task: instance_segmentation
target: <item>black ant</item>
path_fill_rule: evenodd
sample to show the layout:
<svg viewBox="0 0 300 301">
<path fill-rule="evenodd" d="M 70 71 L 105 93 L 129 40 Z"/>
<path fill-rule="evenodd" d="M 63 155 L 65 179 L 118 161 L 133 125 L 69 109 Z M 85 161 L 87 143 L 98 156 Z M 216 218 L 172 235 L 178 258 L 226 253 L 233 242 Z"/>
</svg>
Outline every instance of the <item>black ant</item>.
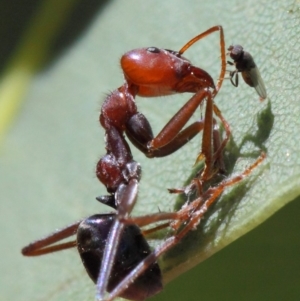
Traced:
<svg viewBox="0 0 300 301">
<path fill-rule="evenodd" d="M 124 222 L 131 223 L 136 223 L 140 226 L 144 226 L 150 223 L 167 220 L 171 221 L 169 225 L 175 232 L 175 234 L 169 237 L 133 269 L 110 293 L 104 301 L 111 301 L 118 296 L 120 296 L 126 288 L 146 271 L 153 263 L 157 261 L 160 256 L 168 251 L 179 243 L 187 234 L 198 226 L 206 212 L 214 203 L 224 191 L 226 188 L 234 185 L 241 181 L 251 173 L 266 158 L 266 154 L 263 152 L 257 160 L 240 174 L 231 178 L 224 180 L 215 186 L 209 188 L 197 198 L 191 202 L 185 204 L 178 212 L 167 213 L 161 212 L 156 214 L 145 216 L 131 218 Z"/>
<path fill-rule="evenodd" d="M 107 239 L 113 224 L 116 218 L 116 214 L 97 214 L 75 223 L 55 232 L 44 238 L 34 242 L 22 249 L 23 256 L 37 256 L 63 250 L 68 248 L 77 247 L 80 256 L 88 274 L 93 281 L 97 283 L 100 268 Z M 109 292 L 113 290 L 121 280 L 123 280 L 134 267 L 148 256 L 151 252 L 150 248 L 143 234 L 135 224 L 125 225 L 116 254 L 111 274 L 107 288 Z M 161 271 L 157 263 L 152 263 L 141 276 L 136 279 L 129 287 L 120 294 L 121 297 L 135 301 L 143 300 L 161 291 L 162 287 Z M 75 234 L 77 236 L 76 241 L 72 241 L 64 243 L 56 244 L 55 243 Z"/>
<path fill-rule="evenodd" d="M 266 89 L 258 68 L 255 63 L 253 58 L 249 52 L 244 51 L 243 47 L 239 45 L 231 45 L 228 49 L 230 57 L 235 61 L 233 62 L 228 61 L 228 64 L 233 65 L 237 68 L 233 71 L 230 71 L 229 76 L 230 74 L 230 80 L 232 84 L 236 87 L 238 86 L 238 74 L 240 71 L 244 80 L 250 87 L 254 87 L 259 96 L 262 101 L 267 97 Z M 235 75 L 235 81 L 232 80 Z"/>
<path fill-rule="evenodd" d="M 97 283 L 97 298 L 102 301 L 107 287 L 118 245 L 124 225 L 120 220 L 124 220 L 129 216 L 136 201 L 139 176 L 136 168 L 128 167 L 134 162 L 128 145 L 123 136 L 124 131 L 131 142 L 148 157 L 161 157 L 169 155 L 181 147 L 194 137 L 199 131 L 203 130 L 202 147 L 201 156 L 205 158 L 205 168 L 202 175 L 203 181 L 213 176 L 216 164 L 220 162 L 221 154 L 229 138 L 230 132 L 229 126 L 218 109 L 213 103 L 213 99 L 220 89 L 226 69 L 224 36 L 222 26 L 215 26 L 189 41 L 179 52 L 151 47 L 132 50 L 123 55 L 121 59 L 121 66 L 124 72 L 125 82 L 121 87 L 111 93 L 106 99 L 101 110 L 100 119 L 101 125 L 106 129 L 106 144 L 107 154 L 99 161 L 96 171 L 97 176 L 114 198 L 117 211 L 117 219 L 112 227 L 104 253 L 100 272 Z M 185 92 L 196 93 L 174 116 L 166 125 L 156 137 L 154 137 L 149 122 L 143 114 L 138 112 L 134 100 L 137 95 L 147 97 L 163 96 Z M 194 43 L 215 31 L 219 31 L 222 57 L 222 67 L 219 81 L 216 88 L 211 77 L 206 71 L 194 66 L 181 55 Z M 195 122 L 183 130 L 182 129 L 196 110 L 205 99 L 207 103 L 205 115 L 205 119 Z M 220 118 L 224 125 L 227 135 L 223 142 L 216 141 L 213 112 Z"/>
</svg>

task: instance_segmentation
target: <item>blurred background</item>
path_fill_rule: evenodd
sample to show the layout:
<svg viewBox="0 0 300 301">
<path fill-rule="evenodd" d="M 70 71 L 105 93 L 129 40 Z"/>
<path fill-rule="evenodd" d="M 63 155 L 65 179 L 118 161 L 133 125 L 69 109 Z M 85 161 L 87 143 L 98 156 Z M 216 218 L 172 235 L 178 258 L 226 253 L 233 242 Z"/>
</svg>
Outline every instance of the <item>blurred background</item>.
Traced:
<svg viewBox="0 0 300 301">
<path fill-rule="evenodd" d="M 244 3 L 236 0 L 222 1 L 181 0 L 167 1 L 115 1 L 50 0 L 38 1 L 2 0 L 0 4 L 0 82 L 0 205 L 1 261 L 0 300 L 94 300 L 95 288 L 83 269 L 76 249 L 34 259 L 22 257 L 20 251 L 23 246 L 36 239 L 83 217 L 110 210 L 96 202 L 93 198 L 106 192 L 94 175 L 95 164 L 104 153 L 104 133 L 98 122 L 99 111 L 106 95 L 124 82 L 119 63 L 120 56 L 128 50 L 145 46 L 154 46 L 178 50 L 191 38 L 212 26 L 219 24 L 224 27 L 226 44 L 239 43 L 250 48 L 264 78 L 275 119 L 270 138 L 266 141 L 269 169 L 266 176 L 260 179 L 254 192 L 250 191 L 247 200 L 263 204 L 268 198 L 273 199 L 265 217 L 253 223 L 258 223 L 290 201 L 294 200 L 256 228 L 167 285 L 162 293 L 151 300 L 298 300 L 300 291 L 299 220 L 299 180 L 300 148 L 298 136 L 300 130 L 299 113 L 299 41 L 300 1 L 275 1 L 267 0 Z M 136 214 L 161 210 L 173 210 L 174 198 L 167 193 L 166 188 L 180 186 L 189 175 L 194 159 L 188 152 L 195 154 L 200 140 L 190 142 L 189 147 L 162 161 L 147 159 L 133 148 L 134 158 L 143 165 L 143 176 Z M 251 130 L 258 113 L 266 104 L 259 104 L 257 95 L 241 81 L 237 90 L 226 81 L 217 102 L 232 127 L 235 141 L 243 141 L 244 128 Z M 168 98 L 137 100 L 138 107 L 152 122 L 155 134 L 187 99 L 187 95 Z M 217 34 L 210 37 L 188 56 L 217 79 L 219 70 L 219 42 Z"/>
</svg>

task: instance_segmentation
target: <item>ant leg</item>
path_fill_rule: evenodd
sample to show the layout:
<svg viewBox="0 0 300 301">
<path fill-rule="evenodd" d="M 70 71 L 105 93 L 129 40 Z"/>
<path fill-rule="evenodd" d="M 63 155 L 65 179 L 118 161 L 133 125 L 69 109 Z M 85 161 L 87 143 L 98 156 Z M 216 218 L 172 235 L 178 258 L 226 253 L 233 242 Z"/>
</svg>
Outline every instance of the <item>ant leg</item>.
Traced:
<svg viewBox="0 0 300 301">
<path fill-rule="evenodd" d="M 224 80 L 226 71 L 226 56 L 225 43 L 223 27 L 219 25 L 215 26 L 200 34 L 191 40 L 180 49 L 179 54 L 181 55 L 190 47 L 196 42 L 201 39 L 209 35 L 214 32 L 219 31 L 220 33 L 220 42 L 221 62 L 221 69 L 217 85 L 216 84 L 216 89 L 213 93 L 213 98 L 214 98 L 220 89 Z"/>
<path fill-rule="evenodd" d="M 231 133 L 230 130 L 229 125 L 222 115 L 221 112 L 215 104 L 214 105 L 213 99 L 211 94 L 208 94 L 207 99 L 207 103 L 205 113 L 205 120 L 203 132 L 201 152 L 197 157 L 196 162 L 204 158 L 205 160 L 205 165 L 200 177 L 201 182 L 205 181 L 211 178 L 215 173 L 215 166 L 217 160 L 220 167 L 224 167 L 222 160 L 222 153 L 229 139 Z M 220 137 L 218 129 L 216 129 L 216 122 L 213 116 L 213 111 L 217 115 L 222 122 L 224 126 L 226 132 L 226 136 L 222 143 L 220 141 Z M 216 146 L 218 148 L 216 151 Z"/>
<path fill-rule="evenodd" d="M 122 219 L 126 218 L 131 212 L 135 204 L 137 198 L 138 188 L 138 182 L 140 178 L 140 173 L 141 173 L 139 164 L 135 162 L 127 163 L 128 173 L 129 173 L 128 177 L 131 177 L 128 184 L 121 184 L 115 194 L 116 204 L 118 204 L 117 208 L 116 219 L 111 228 L 104 252 L 100 270 L 99 275 L 97 279 L 97 300 L 103 300 L 108 284 L 116 254 L 122 233 L 124 229 L 125 225 L 122 221 Z"/>
<path fill-rule="evenodd" d="M 76 241 L 74 241 L 58 244 L 51 246 L 53 244 L 66 238 L 76 234 L 79 224 L 83 221 L 81 220 L 64 228 L 57 231 L 53 233 L 48 236 L 29 244 L 25 247 L 21 251 L 24 256 L 38 256 L 50 253 L 55 252 L 74 247 L 76 246 Z"/>
<path fill-rule="evenodd" d="M 211 93 L 209 90 L 201 90 L 197 93 L 185 104 L 182 107 L 170 120 L 160 132 L 156 137 L 149 141 L 145 146 L 147 150 L 146 156 L 153 157 L 155 151 L 155 156 L 159 156 L 159 150 L 161 149 L 175 139 L 191 117 L 196 110 Z M 136 141 L 140 141 L 141 137 L 136 134 L 134 127 L 130 125 L 127 130 L 132 134 L 130 135 L 136 137 Z M 140 142 L 145 144 L 144 141 Z M 189 139 L 188 135 L 186 138 Z"/>
<path fill-rule="evenodd" d="M 221 160 L 221 154 L 230 136 L 230 130 L 229 125 L 222 115 L 221 112 L 213 102 L 212 93 L 208 90 L 201 90 L 192 97 L 172 118 L 155 138 L 146 143 L 148 138 L 153 137 L 147 129 L 151 128 L 146 118 L 142 114 L 136 115 L 132 121 L 127 124 L 127 135 L 134 144 L 149 157 L 160 157 L 168 155 L 181 147 L 195 136 L 200 131 L 203 129 L 202 145 L 201 152 L 196 161 L 198 161 L 203 158 L 205 159 L 205 169 L 202 177 L 204 181 L 211 176 L 216 160 Z M 214 133 L 213 111 L 219 117 L 223 124 L 226 132 L 226 136 L 219 148 L 216 152 L 213 146 Z M 183 130 L 182 129 L 191 117 L 195 111 L 202 103 L 206 99 L 205 119 L 192 124 Z"/>
<path fill-rule="evenodd" d="M 126 224 L 135 224 L 140 227 L 147 226 L 147 225 L 162 221 L 169 220 L 174 220 L 179 219 L 179 217 L 178 212 L 158 212 L 160 213 L 151 214 L 143 216 L 137 217 L 131 217 L 122 219 L 122 223 L 123 222 Z"/>
<path fill-rule="evenodd" d="M 221 112 L 213 102 L 212 92 L 204 90 L 198 93 L 194 96 L 191 99 L 186 105 L 192 102 L 193 106 L 187 108 L 184 106 L 174 116 L 158 135 L 149 144 L 153 146 L 154 143 L 158 141 L 165 140 L 167 136 L 174 135 L 171 131 L 175 129 L 179 132 L 184 125 L 183 122 L 187 122 L 198 106 L 200 106 L 203 100 L 206 99 L 205 119 L 203 125 L 203 133 L 201 151 L 196 160 L 197 163 L 201 159 L 205 158 L 205 166 L 200 178 L 204 181 L 210 178 L 213 174 L 216 159 L 220 158 L 220 155 L 227 143 L 230 135 L 230 130 L 229 125 L 222 115 Z M 214 124 L 213 111 L 220 118 L 224 125 L 226 133 L 226 136 L 219 148 L 214 156 Z M 193 131 L 192 135 L 188 132 L 183 135 L 183 130 L 170 142 L 172 147 L 177 141 L 178 136 L 185 141 L 190 140 L 197 133 Z M 155 154 L 159 154 L 161 150 L 165 150 L 166 145 L 158 149 L 155 150 Z M 170 149 L 170 144 L 166 146 Z M 181 125 L 181 129 L 177 127 Z"/>
<path fill-rule="evenodd" d="M 152 228 L 148 229 L 142 231 L 142 234 L 148 238 L 150 235 L 151 237 L 151 234 L 163 229 L 164 229 L 170 226 L 171 225 L 167 222 L 168 223 L 161 224 Z"/>
<path fill-rule="evenodd" d="M 193 138 L 197 134 L 196 131 L 185 136 L 180 136 L 180 142 L 177 141 L 177 136 L 195 111 L 197 106 L 193 108 L 192 106 L 198 103 L 200 105 L 207 95 L 208 91 L 206 89 L 198 92 L 195 96 L 190 99 L 186 105 L 182 107 L 179 111 L 169 122 L 155 138 L 152 138 L 152 133 L 151 128 L 147 120 L 142 114 L 142 118 L 146 121 L 142 121 L 143 127 L 147 133 L 147 135 L 136 132 L 135 121 L 127 127 L 127 134 L 130 140 L 143 152 L 149 157 L 154 157 L 165 156 L 175 151 L 182 146 L 189 140 Z M 179 52 L 180 55 L 184 53 L 189 47 L 199 40 L 216 31 L 220 31 L 221 64 L 221 69 L 219 79 L 216 88 L 212 93 L 212 98 L 214 98 L 220 89 L 226 73 L 226 56 L 223 27 L 219 26 L 215 26 L 197 36 L 184 45 Z M 197 98 L 199 101 L 194 102 Z M 147 148 L 147 141 L 149 141 Z M 171 140 L 175 139 L 175 141 Z"/>
<path fill-rule="evenodd" d="M 161 148 L 157 150 L 153 150 L 152 155 L 155 157 L 161 157 L 166 156 L 171 154 L 179 149 L 192 139 L 204 129 L 205 121 L 206 120 L 200 120 L 195 122 L 188 126 L 180 132 L 178 134 L 172 141 Z"/>
<path fill-rule="evenodd" d="M 223 150 L 221 141 L 221 137 L 219 127 L 215 119 L 213 121 L 213 142 L 214 160 L 216 166 L 213 168 L 216 169 L 222 173 L 226 172 L 225 171 L 225 167 L 223 155 Z M 218 151 L 221 150 L 220 152 Z"/>
<path fill-rule="evenodd" d="M 225 172 L 225 168 L 223 158 L 223 154 L 222 152 L 227 142 L 229 137 L 224 139 L 221 144 L 221 138 L 220 134 L 219 127 L 214 117 L 213 122 L 212 127 L 213 125 L 212 136 L 212 145 L 207 146 L 212 149 L 213 156 L 209 156 L 211 162 L 207 165 L 208 160 L 205 160 L 205 164 L 204 169 L 198 171 L 191 183 L 187 186 L 179 188 L 168 188 L 169 192 L 174 194 L 174 193 L 178 194 L 183 193 L 188 194 L 192 190 L 196 189 L 198 195 L 201 195 L 203 191 L 202 188 L 203 181 L 208 180 L 214 175 L 218 172 L 223 173 Z M 205 154 L 200 153 L 195 162 L 203 158 L 205 159 Z M 202 146 L 203 149 L 203 143 Z"/>
<path fill-rule="evenodd" d="M 225 137 L 222 142 L 220 146 L 216 152 L 215 150 L 213 162 L 214 160 L 214 162 L 219 159 L 221 155 L 222 157 L 222 153 L 228 142 L 230 138 L 231 134 L 230 126 L 229 124 L 223 116 L 219 108 L 214 104 L 213 107 L 214 105 L 213 109 L 215 114 L 221 121 L 225 130 Z"/>
<path fill-rule="evenodd" d="M 225 45 L 224 32 L 222 27 L 220 25 L 220 42 L 221 60 L 221 66 L 219 78 L 216 86 L 216 90 L 213 95 L 214 98 L 222 86 L 223 81 L 225 77 L 226 71 L 226 54 Z"/>
<path fill-rule="evenodd" d="M 266 155 L 263 151 L 260 156 L 254 163 L 247 168 L 240 174 L 231 178 L 221 181 L 217 186 L 209 188 L 204 194 L 194 201 L 186 207 L 192 206 L 192 210 L 189 211 L 193 213 L 192 214 L 191 220 L 195 219 L 198 220 L 198 224 L 203 216 L 211 206 L 224 191 L 228 187 L 232 186 L 240 182 L 252 172 L 257 166 L 263 162 L 266 157 Z M 182 231 L 187 231 L 192 230 L 197 222 L 193 222 L 189 227 L 189 223 Z M 193 205 L 197 201 L 197 206 Z M 205 200 L 204 202 L 199 199 Z"/>
<path fill-rule="evenodd" d="M 200 206 L 201 206 L 198 211 L 192 211 L 193 213 L 190 220 L 186 226 L 177 234 L 166 239 L 162 245 L 158 247 L 131 271 L 115 288 L 109 295 L 106 301 L 111 301 L 122 293 L 128 286 L 131 283 L 137 278 L 154 262 L 163 254 L 169 250 L 174 246 L 192 229 L 199 224 L 201 219 L 208 209 L 216 200 L 223 192 L 226 188 L 235 184 L 241 181 L 253 171 L 266 157 L 265 153 L 262 153 L 260 157 L 250 166 L 241 174 L 230 179 L 225 180 L 221 182 L 218 186 L 208 189 L 206 193 L 201 197 L 197 199 L 199 201 L 200 198 L 205 199 L 206 196 L 207 198 L 205 202 L 199 202 Z M 193 202 L 188 205 L 189 206 L 193 204 Z"/>
<path fill-rule="evenodd" d="M 137 121 L 143 130 L 145 128 L 144 124 L 147 124 L 147 120 L 143 114 L 138 114 L 137 118 L 132 119 L 133 123 L 132 124 L 132 129 L 137 130 L 133 135 L 133 130 L 126 130 L 126 134 L 129 139 L 135 146 L 137 148 L 142 152 L 149 158 L 158 157 L 162 157 L 167 156 L 175 152 L 196 136 L 200 132 L 204 129 L 204 120 L 200 120 L 195 122 L 188 126 L 180 132 L 179 132 L 175 138 L 168 143 L 162 147 L 154 150 L 150 154 L 147 145 L 147 143 L 153 139 L 153 135 L 151 136 L 147 134 L 150 132 L 144 133 L 139 132 L 139 128 L 135 127 L 134 122 Z"/>
<path fill-rule="evenodd" d="M 213 120 L 213 100 L 211 94 L 207 96 L 207 101 L 205 113 L 205 122 L 203 131 L 202 144 L 201 152 L 198 156 L 196 160 L 196 162 L 203 158 L 205 159 L 205 164 L 204 169 L 201 175 L 201 180 L 205 181 L 205 180 L 210 178 L 211 176 L 214 164 L 213 159 L 213 127 L 214 129 Z"/>
<path fill-rule="evenodd" d="M 153 228 L 149 229 L 150 233 L 154 232 L 157 229 L 161 229 L 165 228 L 169 226 L 174 229 L 172 230 L 177 230 L 182 223 L 189 219 L 191 212 L 196 210 L 203 201 L 204 200 L 200 197 L 194 201 L 190 204 L 184 205 L 179 211 L 175 212 L 161 212 L 147 215 L 143 216 L 133 217 L 121 220 L 126 224 L 134 224 L 140 227 L 147 226 L 147 225 L 168 220 L 169 222 L 157 226 Z M 146 234 L 147 232 L 149 230 L 146 230 Z"/>
</svg>

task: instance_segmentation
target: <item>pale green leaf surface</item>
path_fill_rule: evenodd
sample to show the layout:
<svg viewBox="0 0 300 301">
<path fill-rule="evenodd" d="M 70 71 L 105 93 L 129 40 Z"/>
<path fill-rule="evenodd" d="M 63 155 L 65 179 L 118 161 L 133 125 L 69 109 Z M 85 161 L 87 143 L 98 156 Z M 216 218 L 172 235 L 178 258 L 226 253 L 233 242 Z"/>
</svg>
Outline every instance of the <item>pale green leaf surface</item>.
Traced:
<svg viewBox="0 0 300 301">
<path fill-rule="evenodd" d="M 110 1 L 99 13 L 81 37 L 46 69 L 37 76 L 29 89 L 23 109 L 2 145 L 0 161 L 1 221 L 1 265 L 0 300 L 94 300 L 94 286 L 86 275 L 75 249 L 34 259 L 21 257 L 20 248 L 29 242 L 85 216 L 109 210 L 94 201 L 94 197 L 105 193 L 105 189 L 98 183 L 94 175 L 94 166 L 104 151 L 104 134 L 98 123 L 98 112 L 105 95 L 122 84 L 123 79 L 118 60 L 124 51 L 143 46 L 157 46 L 176 50 L 192 37 L 216 24 L 224 25 L 226 44 L 239 43 L 252 53 L 265 81 L 269 98 L 261 104 L 255 91 L 242 82 L 237 89 L 226 81 L 216 101 L 232 128 L 233 140 L 227 150 L 228 165 L 235 174 L 241 172 L 258 156 L 261 149 L 267 151 L 267 159 L 244 183 L 226 192 L 209 216 L 189 238 L 162 261 L 165 282 L 206 258 L 262 222 L 286 204 L 299 196 L 300 186 L 299 94 L 300 90 L 299 49 L 300 14 L 299 1 L 167 1 L 140 1 Z M 199 266 L 193 274 L 183 276 L 155 299 L 180 300 L 267 300 L 280 300 L 288 294 L 288 300 L 296 300 L 299 295 L 299 240 L 293 219 L 297 212 L 296 203 L 287 214 L 272 218 L 257 236 L 247 236 L 224 250 Z M 173 209 L 175 198 L 167 193 L 166 188 L 181 186 L 190 174 L 199 146 L 199 138 L 169 158 L 149 160 L 134 149 L 134 156 L 144 170 L 135 215 Z M 178 97 L 137 100 L 140 111 L 146 114 L 157 133 L 188 97 L 188 95 Z M 219 69 L 218 35 L 214 34 L 196 45 L 185 55 L 217 78 Z M 286 255 L 276 257 L 273 250 Z"/>
</svg>

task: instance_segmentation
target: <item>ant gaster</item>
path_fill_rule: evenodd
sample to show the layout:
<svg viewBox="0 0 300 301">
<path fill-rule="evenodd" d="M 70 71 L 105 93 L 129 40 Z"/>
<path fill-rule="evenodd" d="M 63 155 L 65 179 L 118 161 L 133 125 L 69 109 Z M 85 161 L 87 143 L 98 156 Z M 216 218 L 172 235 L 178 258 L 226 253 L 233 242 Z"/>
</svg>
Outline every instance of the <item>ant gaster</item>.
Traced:
<svg viewBox="0 0 300 301">
<path fill-rule="evenodd" d="M 101 263 L 108 235 L 116 217 L 115 214 L 97 214 L 75 223 L 27 246 L 22 251 L 23 255 L 30 256 L 38 256 L 74 247 L 78 247 L 77 248 L 87 272 L 93 281 L 96 283 L 98 278 Z M 113 290 L 122 279 L 136 266 L 151 253 L 150 248 L 139 228 L 136 225 L 132 224 L 125 227 L 117 250 L 112 271 L 107 288 L 109 292 Z M 160 269 L 157 263 L 152 263 L 141 276 L 140 276 L 118 296 L 128 299 L 139 301 L 147 298 L 162 290 L 162 282 Z M 76 241 L 67 242 L 54 245 L 53 244 L 75 234 L 77 232 L 77 237 Z"/>
</svg>

